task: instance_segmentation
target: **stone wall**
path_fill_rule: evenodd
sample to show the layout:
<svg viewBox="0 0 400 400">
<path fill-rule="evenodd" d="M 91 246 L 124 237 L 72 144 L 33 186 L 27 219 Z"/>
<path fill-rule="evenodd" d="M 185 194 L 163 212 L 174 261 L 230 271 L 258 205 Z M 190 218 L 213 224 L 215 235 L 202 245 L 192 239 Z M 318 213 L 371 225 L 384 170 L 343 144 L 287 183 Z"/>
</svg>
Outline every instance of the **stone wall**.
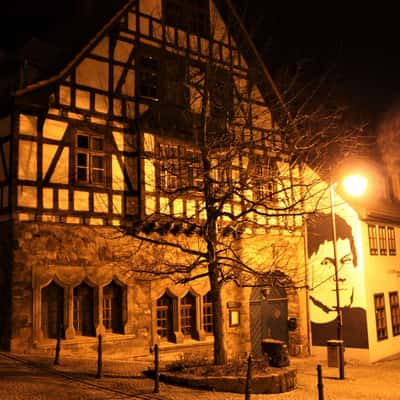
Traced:
<svg viewBox="0 0 400 400">
<path fill-rule="evenodd" d="M 6 350 L 10 350 L 11 326 L 12 307 L 11 298 L 11 273 L 13 254 L 12 250 L 14 245 L 13 240 L 12 224 L 9 221 L 0 223 L 0 291 L 1 295 L 0 308 L 0 348 Z"/>
</svg>

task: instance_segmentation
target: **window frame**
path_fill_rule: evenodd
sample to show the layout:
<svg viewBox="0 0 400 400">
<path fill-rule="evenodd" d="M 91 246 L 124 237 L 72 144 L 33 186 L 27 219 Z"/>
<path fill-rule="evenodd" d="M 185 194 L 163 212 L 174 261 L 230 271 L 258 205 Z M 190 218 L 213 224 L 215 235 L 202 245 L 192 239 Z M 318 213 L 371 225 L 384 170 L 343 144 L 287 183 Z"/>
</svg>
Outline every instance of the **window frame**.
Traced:
<svg viewBox="0 0 400 400">
<path fill-rule="evenodd" d="M 74 138 L 74 180 L 77 185 L 86 185 L 100 187 L 108 187 L 107 179 L 109 168 L 109 155 L 107 149 L 106 135 L 96 132 L 92 132 L 80 130 L 77 130 Z M 79 143 L 81 138 L 87 138 L 87 147 L 85 147 Z M 102 161 L 102 167 L 96 166 L 95 159 L 100 157 Z M 100 170 L 102 179 L 98 180 L 95 176 Z M 102 144 L 100 149 L 95 145 L 96 141 L 101 141 Z M 85 173 L 86 177 L 84 179 L 80 177 L 81 171 L 86 171 Z M 82 162 L 83 158 L 82 156 L 85 156 L 85 163 Z"/>
<path fill-rule="evenodd" d="M 391 256 L 395 256 L 397 252 L 396 249 L 395 229 L 394 227 L 387 227 L 387 235 L 388 245 L 389 255 Z"/>
<path fill-rule="evenodd" d="M 180 309 L 179 313 L 180 325 L 180 330 L 184 337 L 193 338 L 195 337 L 195 333 L 197 328 L 196 325 L 196 316 L 197 312 L 196 307 L 196 296 L 189 292 L 185 296 L 180 299 Z M 185 299 L 188 299 L 188 302 L 185 302 Z"/>
<path fill-rule="evenodd" d="M 203 304 L 203 308 L 202 306 L 203 312 L 202 318 L 203 326 L 203 331 L 207 334 L 213 334 L 213 319 L 212 302 L 211 293 L 209 290 L 209 292 L 205 294 L 202 298 Z"/>
<path fill-rule="evenodd" d="M 380 341 L 384 340 L 388 338 L 388 331 L 386 314 L 385 301 L 384 293 L 378 293 L 374 295 L 374 304 L 375 312 L 376 328 L 377 340 Z"/>
<path fill-rule="evenodd" d="M 379 224 L 378 229 L 379 249 L 379 254 L 382 255 L 386 256 L 388 252 L 387 249 L 387 242 L 386 227 Z"/>
<path fill-rule="evenodd" d="M 378 241 L 376 225 L 368 224 L 368 236 L 370 255 L 374 256 L 377 255 L 378 255 Z"/>
<path fill-rule="evenodd" d="M 164 293 L 161 297 L 157 299 L 156 304 L 156 332 L 160 340 L 170 341 L 174 328 L 174 300 L 168 293 Z M 165 298 L 168 304 L 159 304 L 159 302 Z M 160 324 L 161 321 L 165 321 L 165 324 Z M 160 334 L 160 331 L 166 333 L 164 334 Z"/>
<path fill-rule="evenodd" d="M 395 336 L 400 335 L 400 313 L 399 296 L 398 291 L 392 291 L 390 292 L 389 293 L 389 301 L 391 316 L 392 332 L 393 336 Z"/>
</svg>

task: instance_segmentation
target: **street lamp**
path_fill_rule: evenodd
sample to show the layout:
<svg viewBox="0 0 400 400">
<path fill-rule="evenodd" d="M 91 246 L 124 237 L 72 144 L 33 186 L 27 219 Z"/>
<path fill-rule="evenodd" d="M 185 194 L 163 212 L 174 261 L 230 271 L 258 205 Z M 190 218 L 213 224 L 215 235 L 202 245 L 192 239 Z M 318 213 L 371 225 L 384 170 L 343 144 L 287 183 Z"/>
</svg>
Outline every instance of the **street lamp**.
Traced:
<svg viewBox="0 0 400 400">
<path fill-rule="evenodd" d="M 337 252 L 337 245 L 336 241 L 337 239 L 335 213 L 335 183 L 331 181 L 330 184 L 330 204 L 332 223 L 332 234 L 334 259 L 335 281 L 336 304 L 337 318 L 337 333 L 336 337 L 339 343 L 339 378 L 344 380 L 344 356 L 343 333 L 343 324 L 340 306 L 339 279 L 338 272 L 339 270 Z M 367 179 L 360 175 L 352 175 L 344 178 L 342 184 L 346 192 L 352 196 L 360 196 L 365 192 L 367 185 Z"/>
</svg>

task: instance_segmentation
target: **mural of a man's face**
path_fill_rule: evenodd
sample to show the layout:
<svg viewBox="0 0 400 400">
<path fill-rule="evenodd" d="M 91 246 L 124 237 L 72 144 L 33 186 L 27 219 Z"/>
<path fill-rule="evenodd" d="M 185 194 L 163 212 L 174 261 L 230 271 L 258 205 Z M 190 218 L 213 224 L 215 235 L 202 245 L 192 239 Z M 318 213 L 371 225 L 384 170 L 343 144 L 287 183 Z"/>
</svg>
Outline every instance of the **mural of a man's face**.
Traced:
<svg viewBox="0 0 400 400">
<path fill-rule="evenodd" d="M 334 256 L 332 236 L 332 228 L 330 215 L 318 214 L 308 226 L 309 242 L 309 270 L 311 274 L 311 287 L 310 295 L 312 311 L 312 319 L 314 322 L 321 323 L 333 320 L 336 316 L 336 290 Z M 338 267 L 340 306 L 343 307 L 354 306 L 357 301 L 357 287 L 358 283 L 357 254 L 355 247 L 351 228 L 344 219 L 336 215 L 337 241 L 337 247 Z"/>
</svg>

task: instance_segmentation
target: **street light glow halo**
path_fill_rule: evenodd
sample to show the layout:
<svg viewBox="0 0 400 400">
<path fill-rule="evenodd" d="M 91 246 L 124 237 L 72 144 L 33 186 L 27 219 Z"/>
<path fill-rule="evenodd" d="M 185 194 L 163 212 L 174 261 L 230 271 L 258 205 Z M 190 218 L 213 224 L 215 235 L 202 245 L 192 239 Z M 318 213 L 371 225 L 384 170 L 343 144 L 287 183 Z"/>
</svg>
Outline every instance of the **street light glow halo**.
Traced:
<svg viewBox="0 0 400 400">
<path fill-rule="evenodd" d="M 348 194 L 354 197 L 358 197 L 363 195 L 367 189 L 368 181 L 366 177 L 358 174 L 354 174 L 356 175 L 351 175 L 347 176 L 343 179 L 343 183 L 342 183 L 345 190 Z"/>
</svg>

